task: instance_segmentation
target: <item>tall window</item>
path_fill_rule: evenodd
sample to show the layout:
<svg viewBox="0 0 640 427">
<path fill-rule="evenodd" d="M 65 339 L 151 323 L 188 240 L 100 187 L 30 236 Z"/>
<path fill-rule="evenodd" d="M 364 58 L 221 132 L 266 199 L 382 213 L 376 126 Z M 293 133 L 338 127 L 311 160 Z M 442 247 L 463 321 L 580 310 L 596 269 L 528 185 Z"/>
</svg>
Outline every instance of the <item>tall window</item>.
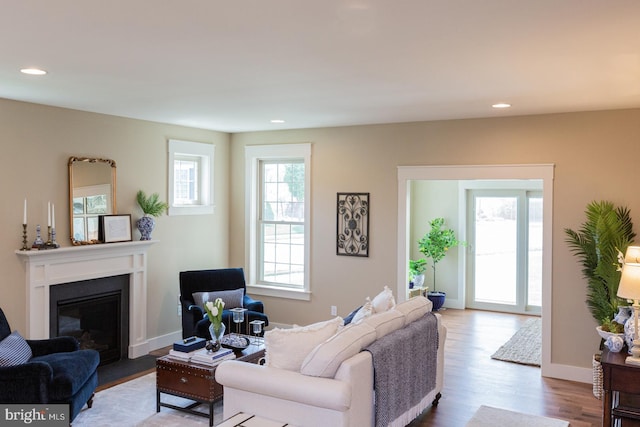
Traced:
<svg viewBox="0 0 640 427">
<path fill-rule="evenodd" d="M 213 166 L 215 146 L 210 144 L 174 140 L 170 140 L 168 148 L 169 156 L 168 172 L 169 176 L 169 215 L 181 215 L 213 213 Z"/>
<path fill-rule="evenodd" d="M 301 299 L 309 299 L 308 265 L 309 255 L 309 205 L 308 201 L 310 150 L 310 144 L 285 144 L 274 146 L 246 146 L 248 210 L 247 214 L 248 244 L 248 272 L 249 284 L 253 293 Z"/>
</svg>

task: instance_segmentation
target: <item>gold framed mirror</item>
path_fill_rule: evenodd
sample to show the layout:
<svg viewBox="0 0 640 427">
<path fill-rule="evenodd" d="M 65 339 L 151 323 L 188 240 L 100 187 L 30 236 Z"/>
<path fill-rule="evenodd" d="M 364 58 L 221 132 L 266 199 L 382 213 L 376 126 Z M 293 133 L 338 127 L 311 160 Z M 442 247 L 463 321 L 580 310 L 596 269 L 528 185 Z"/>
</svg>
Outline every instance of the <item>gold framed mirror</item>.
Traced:
<svg viewBox="0 0 640 427">
<path fill-rule="evenodd" d="M 116 162 L 110 159 L 79 157 L 70 157 L 68 162 L 69 180 L 69 202 L 70 236 L 72 245 L 83 245 L 101 243 L 98 239 L 98 231 L 99 215 L 105 215 L 116 214 Z"/>
</svg>

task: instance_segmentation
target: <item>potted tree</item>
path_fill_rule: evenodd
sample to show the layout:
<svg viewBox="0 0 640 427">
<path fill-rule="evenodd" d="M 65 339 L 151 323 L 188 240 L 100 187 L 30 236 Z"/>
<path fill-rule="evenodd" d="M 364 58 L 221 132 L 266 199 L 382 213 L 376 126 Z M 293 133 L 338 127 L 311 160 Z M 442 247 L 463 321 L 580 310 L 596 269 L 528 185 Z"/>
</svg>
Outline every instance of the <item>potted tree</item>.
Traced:
<svg viewBox="0 0 640 427">
<path fill-rule="evenodd" d="M 617 293 L 620 277 L 618 253 L 624 253 L 636 236 L 634 232 L 629 210 L 624 207 L 616 207 L 609 201 L 594 201 L 587 205 L 585 212 L 587 219 L 577 231 L 565 227 L 566 241 L 572 253 L 577 257 L 581 264 L 583 277 L 587 280 L 587 297 L 586 302 L 593 317 L 600 326 L 610 329 L 619 307 L 626 305 L 624 301 L 617 297 Z M 610 332 L 621 332 L 618 330 Z"/>
<path fill-rule="evenodd" d="M 446 293 L 436 291 L 436 266 L 446 255 L 450 248 L 460 245 L 466 245 L 466 242 L 458 241 L 452 229 L 443 229 L 445 222 L 444 218 L 436 218 L 429 222 L 430 227 L 430 231 L 423 236 L 419 241 L 419 250 L 426 258 L 430 258 L 432 262 L 433 276 L 433 291 L 428 292 L 427 297 L 433 302 L 433 310 L 437 310 L 441 308 L 445 301 Z"/>
<path fill-rule="evenodd" d="M 136 197 L 138 203 L 144 214 L 136 223 L 136 225 L 141 234 L 141 240 L 151 240 L 151 233 L 155 226 L 155 222 L 154 217 L 159 217 L 168 207 L 168 203 L 160 201 L 158 193 L 154 193 L 149 196 L 147 196 L 143 190 L 139 190 Z"/>
</svg>

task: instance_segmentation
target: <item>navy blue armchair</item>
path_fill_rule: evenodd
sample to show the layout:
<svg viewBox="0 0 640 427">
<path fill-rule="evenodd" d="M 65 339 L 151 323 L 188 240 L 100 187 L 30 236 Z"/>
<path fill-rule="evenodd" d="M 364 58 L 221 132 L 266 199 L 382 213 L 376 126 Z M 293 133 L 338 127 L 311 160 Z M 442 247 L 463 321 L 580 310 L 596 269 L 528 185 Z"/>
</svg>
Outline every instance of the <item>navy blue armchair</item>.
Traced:
<svg viewBox="0 0 640 427">
<path fill-rule="evenodd" d="M 17 365 L 0 367 L 0 402 L 7 404 L 69 404 L 70 422 L 75 418 L 86 403 L 90 409 L 93 401 L 94 392 L 98 382 L 97 377 L 97 368 L 100 360 L 98 351 L 92 350 L 79 350 L 79 343 L 75 338 L 66 336 L 42 340 L 26 340 L 32 352 L 32 358 L 25 363 Z M 3 311 L 0 308 L 0 340 L 4 339 L 11 334 L 11 329 Z"/>
<path fill-rule="evenodd" d="M 248 309 L 245 313 L 245 322 L 239 325 L 239 332 L 243 334 L 251 333 L 247 328 L 248 322 L 255 320 L 261 320 L 265 322 L 264 326 L 268 326 L 268 318 L 264 313 L 264 307 L 261 301 L 253 299 L 246 294 L 246 286 L 243 268 L 227 268 L 222 269 L 184 271 L 179 273 L 180 289 L 180 298 L 182 310 L 182 329 L 183 339 L 194 335 L 210 340 L 209 327 L 210 323 L 202 308 L 196 304 L 193 294 L 199 292 L 211 292 L 243 289 L 243 308 Z M 226 333 L 235 332 L 236 326 L 231 319 L 233 313 L 225 308 L 223 312 L 222 320 L 226 327 Z"/>
</svg>

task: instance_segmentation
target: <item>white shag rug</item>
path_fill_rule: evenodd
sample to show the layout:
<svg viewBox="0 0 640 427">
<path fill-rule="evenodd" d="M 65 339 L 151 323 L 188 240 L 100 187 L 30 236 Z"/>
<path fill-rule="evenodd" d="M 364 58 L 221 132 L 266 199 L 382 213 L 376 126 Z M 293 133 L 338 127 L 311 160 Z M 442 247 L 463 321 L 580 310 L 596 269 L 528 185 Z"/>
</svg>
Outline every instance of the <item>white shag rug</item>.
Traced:
<svg viewBox="0 0 640 427">
<path fill-rule="evenodd" d="M 524 325 L 511 337 L 509 341 L 500 347 L 490 358 L 494 359 L 528 365 L 541 366 L 541 349 L 542 345 L 541 318 L 533 318 L 526 321 Z"/>
<path fill-rule="evenodd" d="M 569 427 L 569 422 L 562 420 L 534 415 L 527 414 L 505 410 L 486 406 L 481 406 L 476 412 L 470 421 L 466 425 L 466 427 L 485 427 L 506 426 L 529 427 Z"/>
<path fill-rule="evenodd" d="M 94 398 L 93 407 L 89 409 L 85 406 L 72 423 L 74 427 L 90 426 L 95 427 L 123 427 L 146 426 L 171 427 L 208 426 L 208 418 L 177 411 L 170 408 L 162 407 L 159 413 L 156 412 L 156 373 L 151 373 L 138 378 L 98 392 Z M 162 393 L 161 401 L 176 405 L 185 406 L 192 401 Z M 223 419 L 221 400 L 214 405 L 214 425 L 221 423 Z M 201 405 L 195 409 L 202 410 L 208 409 L 206 405 Z"/>
</svg>

